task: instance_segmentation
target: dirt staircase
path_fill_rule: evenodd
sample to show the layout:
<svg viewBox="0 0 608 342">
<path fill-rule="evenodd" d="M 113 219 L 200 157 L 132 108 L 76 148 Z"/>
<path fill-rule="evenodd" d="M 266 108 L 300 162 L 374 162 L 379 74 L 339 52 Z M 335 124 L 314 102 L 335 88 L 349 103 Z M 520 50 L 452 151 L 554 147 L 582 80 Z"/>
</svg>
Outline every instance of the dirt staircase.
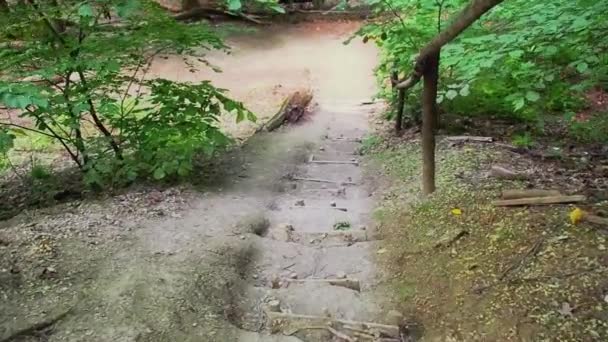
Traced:
<svg viewBox="0 0 608 342">
<path fill-rule="evenodd" d="M 251 287 L 247 288 L 249 301 L 242 303 L 241 312 L 259 312 L 240 323 L 250 329 L 263 324 L 273 334 L 296 337 L 303 341 L 400 341 L 396 318 L 391 316 L 374 293 L 377 278 L 373 259 L 378 249 L 374 228 L 370 217 L 373 204 L 369 185 L 363 175 L 359 151 L 368 123 L 368 115 L 375 107 L 353 101 L 349 103 L 321 105 L 315 116 L 322 116 L 327 119 L 325 129 L 306 161 L 298 166 L 295 172 L 287 177 L 287 191 L 275 198 L 265 213 L 270 222 L 268 232 L 254 238 L 257 250 L 261 251 L 253 267 Z"/>
</svg>

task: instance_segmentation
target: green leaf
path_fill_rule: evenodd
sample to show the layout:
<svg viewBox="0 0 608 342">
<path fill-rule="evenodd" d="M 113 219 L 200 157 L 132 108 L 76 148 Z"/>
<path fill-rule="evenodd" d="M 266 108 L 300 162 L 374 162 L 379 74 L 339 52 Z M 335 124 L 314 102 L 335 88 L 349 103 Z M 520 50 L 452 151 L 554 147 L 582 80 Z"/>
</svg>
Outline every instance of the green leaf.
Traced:
<svg viewBox="0 0 608 342">
<path fill-rule="evenodd" d="M 236 122 L 239 123 L 243 121 L 244 119 L 245 121 L 245 114 L 242 110 L 238 110 L 237 113 Z"/>
<path fill-rule="evenodd" d="M 468 96 L 470 93 L 470 88 L 468 84 L 467 83 L 459 92 L 459 94 L 464 97 Z"/>
<path fill-rule="evenodd" d="M 140 6 L 139 0 L 128 0 L 116 6 L 116 11 L 118 16 L 122 18 L 126 18 L 132 16 Z"/>
<path fill-rule="evenodd" d="M 154 179 L 159 180 L 163 179 L 166 175 L 164 169 L 162 168 L 156 168 L 153 174 Z"/>
<path fill-rule="evenodd" d="M 452 100 L 458 96 L 458 92 L 455 90 L 451 89 L 446 92 L 445 97 L 450 100 Z"/>
<path fill-rule="evenodd" d="M 523 56 L 524 55 L 524 51 L 522 50 L 515 50 L 510 52 L 509 51 L 509 56 L 513 58 L 517 59 Z"/>
<path fill-rule="evenodd" d="M 284 14 L 285 13 L 286 13 L 284 8 L 281 6 L 277 4 L 276 5 L 272 5 L 270 8 L 274 11 L 278 13 Z"/>
<path fill-rule="evenodd" d="M 94 11 L 91 5 L 87 3 L 83 3 L 78 9 L 78 13 L 80 17 L 93 17 L 94 15 Z"/>
<path fill-rule="evenodd" d="M 530 101 L 531 102 L 535 102 L 539 100 L 540 98 L 540 94 L 534 91 L 530 90 L 526 92 L 526 99 Z"/>
<path fill-rule="evenodd" d="M 238 11 L 242 8 L 242 4 L 241 0 L 228 0 L 228 10 L 233 11 Z"/>
<path fill-rule="evenodd" d="M 522 97 L 520 97 L 513 101 L 514 108 L 516 112 L 517 111 L 523 108 L 525 104 L 525 99 Z"/>
<path fill-rule="evenodd" d="M 588 64 L 585 62 L 581 62 L 576 65 L 576 68 L 579 73 L 583 73 L 588 70 Z"/>
</svg>

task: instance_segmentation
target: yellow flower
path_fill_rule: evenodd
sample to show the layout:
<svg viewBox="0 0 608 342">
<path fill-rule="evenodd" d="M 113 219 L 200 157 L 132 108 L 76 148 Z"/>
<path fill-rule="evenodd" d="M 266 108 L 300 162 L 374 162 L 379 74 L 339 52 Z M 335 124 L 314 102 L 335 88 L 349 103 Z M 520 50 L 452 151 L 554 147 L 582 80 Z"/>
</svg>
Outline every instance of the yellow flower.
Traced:
<svg viewBox="0 0 608 342">
<path fill-rule="evenodd" d="M 583 219 L 584 213 L 581 209 L 577 208 L 575 208 L 570 212 L 569 216 L 571 223 L 575 225 Z"/>
<path fill-rule="evenodd" d="M 455 208 L 451 210 L 451 213 L 456 216 L 462 215 L 462 210 L 458 208 Z"/>
</svg>

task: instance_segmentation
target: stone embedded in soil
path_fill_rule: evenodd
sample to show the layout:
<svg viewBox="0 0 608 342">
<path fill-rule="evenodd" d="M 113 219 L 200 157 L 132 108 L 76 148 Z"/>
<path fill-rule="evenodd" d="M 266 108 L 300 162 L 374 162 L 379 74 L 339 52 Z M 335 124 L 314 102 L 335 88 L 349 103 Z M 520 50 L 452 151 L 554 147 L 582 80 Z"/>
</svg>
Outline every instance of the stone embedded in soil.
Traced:
<svg viewBox="0 0 608 342">
<path fill-rule="evenodd" d="M 336 273 L 336 278 L 339 279 L 345 279 L 347 276 L 345 272 L 341 271 L 340 271 Z"/>
<path fill-rule="evenodd" d="M 280 305 L 280 301 L 275 299 L 274 299 L 267 302 L 267 307 L 270 312 L 281 312 Z"/>
<path fill-rule="evenodd" d="M 296 279 L 298 278 L 298 274 L 294 272 L 293 272 L 289 274 L 289 278 L 292 279 Z"/>
<path fill-rule="evenodd" d="M 399 326 L 403 323 L 404 317 L 404 315 L 400 312 L 395 310 L 391 310 L 387 313 L 386 322 L 388 324 L 390 324 Z"/>
<path fill-rule="evenodd" d="M 336 207 L 337 205 L 335 201 L 331 201 L 330 204 L 331 207 Z"/>
<path fill-rule="evenodd" d="M 305 201 L 303 200 L 299 200 L 295 202 L 295 205 L 298 206 L 305 206 Z"/>
<path fill-rule="evenodd" d="M 281 285 L 280 278 L 277 274 L 273 274 L 270 279 L 270 286 L 272 289 L 276 289 L 280 288 Z"/>
</svg>

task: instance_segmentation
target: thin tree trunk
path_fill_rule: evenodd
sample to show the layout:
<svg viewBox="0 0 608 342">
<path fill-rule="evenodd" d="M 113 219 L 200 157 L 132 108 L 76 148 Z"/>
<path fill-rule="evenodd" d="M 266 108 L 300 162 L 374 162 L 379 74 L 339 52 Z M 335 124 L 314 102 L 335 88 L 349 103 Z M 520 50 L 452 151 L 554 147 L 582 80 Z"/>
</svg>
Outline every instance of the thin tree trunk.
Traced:
<svg viewBox="0 0 608 342">
<path fill-rule="evenodd" d="M 423 163 L 422 186 L 422 191 L 424 195 L 429 195 L 435 191 L 435 134 L 437 118 L 437 106 L 436 102 L 437 92 L 438 73 L 439 61 L 439 53 L 436 53 L 428 57 L 423 74 L 424 80 L 424 85 L 422 97 L 422 110 L 423 114 L 422 123 L 422 151 Z"/>
<path fill-rule="evenodd" d="M 404 101 L 405 99 L 405 90 L 396 88 L 397 84 L 399 81 L 398 75 L 398 71 L 394 70 L 391 74 L 391 83 L 393 91 L 397 91 L 398 95 L 397 101 L 394 107 L 396 112 L 395 123 L 395 130 L 397 134 L 402 130 L 403 122 Z"/>
<path fill-rule="evenodd" d="M 401 132 L 403 127 L 403 118 L 405 102 L 405 89 L 397 89 L 398 93 L 397 105 L 396 110 L 396 114 L 395 129 L 397 133 Z"/>
</svg>

